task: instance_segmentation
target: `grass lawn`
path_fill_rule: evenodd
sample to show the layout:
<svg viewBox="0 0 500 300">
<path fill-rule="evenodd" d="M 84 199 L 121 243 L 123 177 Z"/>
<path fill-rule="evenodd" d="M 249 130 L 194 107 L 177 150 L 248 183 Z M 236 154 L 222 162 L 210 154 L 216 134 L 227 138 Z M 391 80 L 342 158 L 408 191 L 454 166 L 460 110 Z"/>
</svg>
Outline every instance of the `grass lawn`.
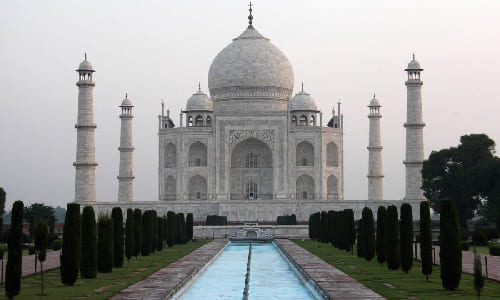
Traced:
<svg viewBox="0 0 500 300">
<path fill-rule="evenodd" d="M 484 254 L 488 254 L 489 256 L 489 247 L 487 246 L 477 246 L 476 248 L 478 253 Z M 469 251 L 473 251 L 473 247 L 471 247 L 470 246 Z"/>
<path fill-rule="evenodd" d="M 441 283 L 439 266 L 433 266 L 433 273 L 429 278 L 429 282 L 426 282 L 424 276 L 421 272 L 421 266 L 420 262 L 414 262 L 413 267 L 410 272 L 406 274 L 400 270 L 396 271 L 392 271 L 388 270 L 386 265 L 380 266 L 376 260 L 376 257 L 369 262 L 356 256 L 356 250 L 354 250 L 354 255 L 337 249 L 330 244 L 320 243 L 310 240 L 295 240 L 294 242 L 357 280 L 371 289 L 389 299 L 421 299 L 430 300 L 437 299 L 442 300 L 446 297 L 450 297 L 454 300 L 472 300 L 477 298 L 473 286 L 473 276 L 468 274 L 463 273 L 459 288 L 454 291 L 448 291 L 443 288 Z M 500 299 L 500 283 L 487 280 L 482 292 L 481 299 Z"/>
<path fill-rule="evenodd" d="M 40 275 L 24 277 L 21 281 L 21 291 L 19 295 L 15 297 L 16 300 L 27 299 L 48 299 L 52 300 L 63 299 L 106 299 L 134 283 L 144 279 L 148 276 L 171 263 L 209 242 L 208 240 L 202 241 L 199 240 L 185 245 L 176 245 L 171 248 L 165 248 L 160 252 L 156 252 L 149 256 L 139 256 L 137 261 L 134 257 L 128 262 L 125 260 L 123 268 L 114 268 L 112 273 L 98 273 L 97 278 L 93 279 L 78 279 L 73 286 L 64 286 L 61 282 L 59 269 L 54 269 L 44 274 L 45 288 L 45 296 L 41 296 L 41 282 Z M 4 293 L 4 285 L 2 287 L 0 299 L 7 299 Z"/>
</svg>

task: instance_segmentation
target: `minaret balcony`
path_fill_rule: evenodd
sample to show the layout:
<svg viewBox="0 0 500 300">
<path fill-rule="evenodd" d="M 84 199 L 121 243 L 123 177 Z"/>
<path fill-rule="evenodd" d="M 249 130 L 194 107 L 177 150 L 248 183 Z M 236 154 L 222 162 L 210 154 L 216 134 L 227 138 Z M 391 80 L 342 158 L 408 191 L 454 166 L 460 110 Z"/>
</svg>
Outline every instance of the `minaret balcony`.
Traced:
<svg viewBox="0 0 500 300">
<path fill-rule="evenodd" d="M 79 87 L 84 87 L 89 86 L 94 87 L 95 85 L 95 83 L 93 81 L 89 80 L 80 80 L 76 82 L 76 85 Z"/>
<path fill-rule="evenodd" d="M 407 128 L 421 128 L 425 127 L 425 123 L 421 122 L 423 123 L 404 123 L 404 127 Z"/>
</svg>

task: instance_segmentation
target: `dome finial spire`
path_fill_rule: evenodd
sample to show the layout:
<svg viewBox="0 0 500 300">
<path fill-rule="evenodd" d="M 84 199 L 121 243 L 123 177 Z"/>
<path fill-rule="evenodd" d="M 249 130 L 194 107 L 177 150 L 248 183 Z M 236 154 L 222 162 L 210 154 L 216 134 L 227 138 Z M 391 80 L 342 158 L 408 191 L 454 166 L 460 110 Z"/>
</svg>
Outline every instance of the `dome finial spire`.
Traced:
<svg viewBox="0 0 500 300">
<path fill-rule="evenodd" d="M 249 7 L 249 13 L 250 13 L 248 17 L 249 23 L 248 29 L 249 28 L 253 28 L 252 23 L 253 18 L 252 13 L 252 4 L 250 0 Z"/>
<path fill-rule="evenodd" d="M 413 60 L 415 60 L 415 53 L 413 51 Z"/>
<path fill-rule="evenodd" d="M 199 81 L 198 84 L 199 91 L 201 91 L 201 84 Z"/>
<path fill-rule="evenodd" d="M 85 61 L 87 60 L 87 56 L 86 52 L 84 53 Z"/>
<path fill-rule="evenodd" d="M 302 93 L 304 90 L 304 84 L 302 81 L 301 85 Z"/>
</svg>

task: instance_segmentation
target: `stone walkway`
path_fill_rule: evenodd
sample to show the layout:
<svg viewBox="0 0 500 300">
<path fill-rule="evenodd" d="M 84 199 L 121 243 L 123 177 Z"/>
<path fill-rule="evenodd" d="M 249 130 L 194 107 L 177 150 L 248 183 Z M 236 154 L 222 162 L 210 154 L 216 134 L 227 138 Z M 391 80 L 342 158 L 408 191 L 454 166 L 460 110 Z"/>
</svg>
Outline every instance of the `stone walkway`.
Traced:
<svg viewBox="0 0 500 300">
<path fill-rule="evenodd" d="M 187 282 L 211 259 L 229 242 L 225 239 L 216 239 L 174 262 L 143 280 L 132 285 L 121 291 L 116 295 L 110 298 L 114 300 L 147 299 L 167 299 L 172 296 Z"/>
<path fill-rule="evenodd" d="M 500 257 L 496 256 L 487 255 L 485 254 L 479 253 L 481 259 L 482 265 L 483 275 L 485 272 L 485 262 L 484 257 L 487 256 L 488 268 L 488 278 L 495 281 L 500 282 Z M 462 270 L 464 273 L 473 274 L 473 261 L 474 257 L 472 251 L 462 251 Z M 440 246 L 432 246 L 436 249 L 435 252 L 435 261 L 437 265 L 440 265 L 440 255 L 439 257 L 440 250 Z M 420 260 L 420 247 L 418 244 L 417 249 L 417 256 Z"/>
<path fill-rule="evenodd" d="M 60 250 L 57 251 L 53 251 L 47 252 L 46 260 L 44 263 L 44 271 L 60 267 Z M 28 255 L 22 257 L 22 277 L 34 274 L 35 270 L 35 255 Z M 3 268 L 4 276 L 4 282 L 5 280 L 5 275 L 7 260 L 4 260 L 4 270 Z M 37 262 L 37 275 L 40 271 L 40 264 L 41 263 Z"/>
<path fill-rule="evenodd" d="M 276 243 L 289 259 L 305 277 L 314 280 L 321 292 L 330 299 L 345 300 L 375 300 L 386 299 L 352 278 L 296 244 L 288 240 L 282 239 L 275 239 Z"/>
</svg>

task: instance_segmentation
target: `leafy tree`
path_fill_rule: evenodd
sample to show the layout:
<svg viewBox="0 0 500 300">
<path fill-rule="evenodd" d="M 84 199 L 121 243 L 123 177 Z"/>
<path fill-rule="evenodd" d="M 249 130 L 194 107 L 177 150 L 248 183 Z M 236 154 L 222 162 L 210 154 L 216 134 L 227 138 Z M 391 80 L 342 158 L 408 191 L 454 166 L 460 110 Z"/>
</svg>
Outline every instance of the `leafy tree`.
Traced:
<svg viewBox="0 0 500 300">
<path fill-rule="evenodd" d="M 142 213 L 140 209 L 136 208 L 134 211 L 134 249 L 133 254 L 136 258 L 136 260 L 138 256 L 141 252 L 142 246 Z"/>
<path fill-rule="evenodd" d="M 81 249 L 81 258 L 80 269 L 81 277 L 89 279 L 97 277 L 97 234 L 95 214 L 94 210 L 92 206 L 85 206 L 82 212 L 82 226 Z"/>
<path fill-rule="evenodd" d="M 177 240 L 176 241 L 177 244 L 185 244 L 186 242 L 186 238 L 185 221 L 184 214 L 182 213 L 178 213 L 176 216 L 176 227 L 177 231 L 176 236 Z"/>
<path fill-rule="evenodd" d="M 143 213 L 142 220 L 142 236 L 141 255 L 144 256 L 148 256 L 150 255 L 152 251 L 153 239 L 153 215 L 151 210 L 148 210 Z"/>
<path fill-rule="evenodd" d="M 391 205 L 387 208 L 386 233 L 386 258 L 388 269 L 393 270 L 399 269 L 400 265 L 400 255 L 399 226 L 397 206 Z"/>
<path fill-rule="evenodd" d="M 168 211 L 167 214 L 167 243 L 168 247 L 172 247 L 175 244 L 176 240 L 176 234 L 177 230 L 176 227 L 177 223 L 176 218 L 176 214 L 172 211 Z"/>
<path fill-rule="evenodd" d="M 23 240 L 22 236 L 24 207 L 23 202 L 19 200 L 13 203 L 10 231 L 8 238 L 8 257 L 6 271 L 5 291 L 8 298 L 10 299 L 19 294 L 21 281 L 22 267 L 22 256 Z"/>
<path fill-rule="evenodd" d="M 386 243 L 386 228 L 385 224 L 387 212 L 386 208 L 383 206 L 379 206 L 377 211 L 377 215 L 376 238 L 376 247 L 377 261 L 382 265 L 386 260 L 386 247 L 385 249 Z"/>
<path fill-rule="evenodd" d="M 480 299 L 481 291 L 484 286 L 485 280 L 485 278 L 482 273 L 482 266 L 479 254 L 477 254 L 476 249 L 475 247 L 474 250 L 473 270 L 474 278 L 474 283 L 473 285 L 476 292 L 477 298 L 478 300 Z"/>
<path fill-rule="evenodd" d="M 125 232 L 125 255 L 127 259 L 129 262 L 134 253 L 135 241 L 134 219 L 134 215 L 133 210 L 129 208 L 127 211 L 126 227 Z"/>
<path fill-rule="evenodd" d="M 444 200 L 441 202 L 440 225 L 440 253 L 441 277 L 443 288 L 450 290 L 455 290 L 459 286 L 462 270 L 462 251 L 460 241 L 460 228 L 457 210 L 455 206 L 455 202 L 451 200 Z"/>
<path fill-rule="evenodd" d="M 193 226 L 194 224 L 193 219 L 193 215 L 192 213 L 188 213 L 186 219 L 186 232 L 187 240 L 190 241 L 192 240 L 193 236 Z"/>
<path fill-rule="evenodd" d="M 407 274 L 411 269 L 413 261 L 413 227 L 412 210 L 411 205 L 407 203 L 403 203 L 401 207 L 400 233 L 400 247 L 401 269 Z"/>
<path fill-rule="evenodd" d="M 27 222 L 31 222 L 31 220 L 42 219 L 49 223 L 50 219 L 55 213 L 53 208 L 42 203 L 34 203 L 29 206 L 30 207 L 25 207 L 24 210 L 24 218 Z"/>
<path fill-rule="evenodd" d="M 34 239 L 33 238 L 35 227 L 35 223 L 36 219 L 34 215 L 30 216 L 29 221 L 29 230 L 28 228 L 29 236 L 30 240 Z"/>
<path fill-rule="evenodd" d="M 500 197 L 500 189 L 496 183 L 500 183 L 500 159 L 494 156 L 495 142 L 484 134 L 463 135 L 458 146 L 432 152 L 427 160 L 423 162 L 422 176 L 424 195 L 430 202 L 432 208 L 437 212 L 441 213 L 441 202 L 446 199 L 454 199 L 459 215 L 460 225 L 465 229 L 467 220 L 473 217 L 474 212 L 479 208 L 482 199 L 488 199 L 488 205 L 495 206 Z M 496 210 L 490 210 L 494 214 Z"/>
<path fill-rule="evenodd" d="M 35 248 L 37 252 L 37 257 L 40 262 L 41 284 L 41 290 L 42 288 L 41 294 L 44 295 L 44 290 L 43 267 L 43 263 L 46 259 L 47 248 L 48 244 L 48 228 L 47 224 L 44 219 L 39 219 L 35 227 L 34 238 L 35 244 Z"/>
<path fill-rule="evenodd" d="M 123 218 L 122 209 L 119 207 L 114 207 L 112 210 L 113 232 L 113 246 L 114 252 L 113 256 L 114 262 L 114 267 L 119 268 L 123 266 L 124 256 L 124 241 L 123 222 Z"/>
<path fill-rule="evenodd" d="M 356 239 L 356 233 L 354 217 L 354 211 L 351 209 L 345 209 L 344 211 L 345 233 L 345 250 L 348 251 L 352 251 L 352 249 Z"/>
<path fill-rule="evenodd" d="M 2 235 L 3 231 L 3 216 L 5 213 L 5 209 L 6 193 L 4 189 L 0 187 L 0 241 L 4 240 L 3 239 Z"/>
<path fill-rule="evenodd" d="M 112 272 L 114 261 L 113 257 L 114 252 L 114 248 L 113 241 L 114 243 L 113 226 L 113 221 L 107 214 L 99 216 L 98 221 L 98 237 L 97 241 L 98 251 L 98 272 L 103 273 L 107 273 Z"/>
<path fill-rule="evenodd" d="M 370 261 L 375 255 L 375 233 L 373 213 L 371 209 L 367 207 L 365 207 L 362 212 L 363 217 L 364 221 L 363 236 L 364 240 L 363 245 L 363 253 L 366 260 Z"/>
<path fill-rule="evenodd" d="M 74 284 L 77 279 L 80 266 L 81 236 L 80 205 L 76 203 L 68 203 L 67 207 L 63 232 L 62 248 L 60 262 L 61 260 L 61 265 L 60 269 L 61 275 L 61 280 L 63 284 L 71 286 Z"/>
<path fill-rule="evenodd" d="M 422 265 L 422 274 L 426 276 L 426 281 L 428 281 L 429 275 L 432 274 L 432 237 L 431 226 L 430 209 L 428 201 L 422 201 L 420 204 L 420 250 Z"/>
</svg>

